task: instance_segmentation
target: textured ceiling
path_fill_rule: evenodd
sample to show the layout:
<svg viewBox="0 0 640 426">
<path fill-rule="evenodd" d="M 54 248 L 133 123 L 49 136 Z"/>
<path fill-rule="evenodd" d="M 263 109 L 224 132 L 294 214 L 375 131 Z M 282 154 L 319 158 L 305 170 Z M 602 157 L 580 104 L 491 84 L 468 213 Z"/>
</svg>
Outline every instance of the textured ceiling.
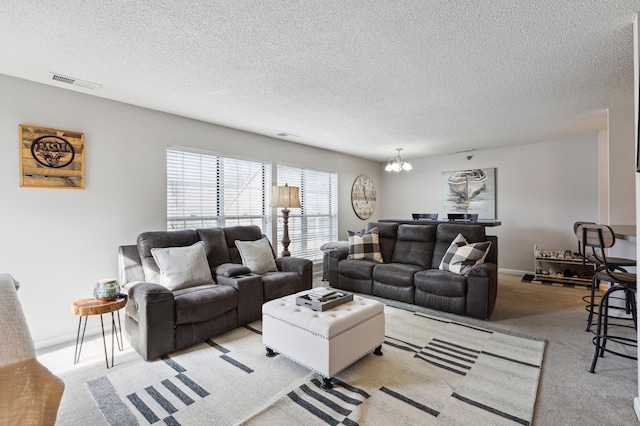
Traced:
<svg viewBox="0 0 640 426">
<path fill-rule="evenodd" d="M 632 19 L 640 7 L 640 0 L 431 0 L 239 1 L 113 0 L 96 2 L 81 0 L 3 0 L 0 10 L 0 73 L 274 137 L 283 131 L 297 136 L 283 139 L 382 161 L 394 156 L 396 147 L 404 147 L 403 156 L 410 158 L 447 154 L 459 151 L 566 139 L 606 129 L 606 108 L 633 103 L 633 64 Z M 51 80 L 50 71 L 100 84 L 101 88 L 91 91 Z"/>
</svg>

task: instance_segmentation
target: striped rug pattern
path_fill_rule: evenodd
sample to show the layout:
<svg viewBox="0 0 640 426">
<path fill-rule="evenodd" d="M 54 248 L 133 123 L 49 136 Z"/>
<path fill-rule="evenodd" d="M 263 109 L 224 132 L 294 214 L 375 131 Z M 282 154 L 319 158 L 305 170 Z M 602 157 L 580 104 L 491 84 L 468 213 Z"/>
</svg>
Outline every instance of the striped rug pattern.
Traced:
<svg viewBox="0 0 640 426">
<path fill-rule="evenodd" d="M 288 425 L 307 424 L 349 425 L 384 424 L 475 424 L 498 425 L 531 424 L 544 348 L 544 341 L 514 336 L 420 313 L 385 306 L 386 337 L 381 358 L 370 354 L 336 376 L 332 390 L 322 390 L 320 378 L 282 355 L 267 359 L 261 340 L 260 321 L 242 327 L 189 349 L 152 362 L 141 361 L 86 383 L 108 424 L 156 424 L 179 425 L 206 424 Z"/>
</svg>

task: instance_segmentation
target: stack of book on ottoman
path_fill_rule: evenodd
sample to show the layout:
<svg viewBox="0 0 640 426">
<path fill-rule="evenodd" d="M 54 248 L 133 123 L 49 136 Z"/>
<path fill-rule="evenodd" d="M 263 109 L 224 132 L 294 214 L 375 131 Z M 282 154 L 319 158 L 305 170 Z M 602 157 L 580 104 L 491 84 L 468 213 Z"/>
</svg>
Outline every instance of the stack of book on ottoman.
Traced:
<svg viewBox="0 0 640 426">
<path fill-rule="evenodd" d="M 318 287 L 298 294 L 296 300 L 296 304 L 300 306 L 306 306 L 317 311 L 324 311 L 332 308 L 336 306 L 353 300 L 353 295 L 346 292 L 324 287 Z"/>
</svg>

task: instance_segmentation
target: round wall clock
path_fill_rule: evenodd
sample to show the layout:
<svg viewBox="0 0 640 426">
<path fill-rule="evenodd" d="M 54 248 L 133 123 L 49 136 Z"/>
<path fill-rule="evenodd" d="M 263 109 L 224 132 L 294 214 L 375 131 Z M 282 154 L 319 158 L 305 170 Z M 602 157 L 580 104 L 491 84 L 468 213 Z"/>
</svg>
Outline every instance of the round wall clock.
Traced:
<svg viewBox="0 0 640 426">
<path fill-rule="evenodd" d="M 360 219 L 367 219 L 371 217 L 375 208 L 376 196 L 375 188 L 372 179 L 363 174 L 356 178 L 352 186 L 351 197 L 352 206 L 355 213 Z"/>
</svg>

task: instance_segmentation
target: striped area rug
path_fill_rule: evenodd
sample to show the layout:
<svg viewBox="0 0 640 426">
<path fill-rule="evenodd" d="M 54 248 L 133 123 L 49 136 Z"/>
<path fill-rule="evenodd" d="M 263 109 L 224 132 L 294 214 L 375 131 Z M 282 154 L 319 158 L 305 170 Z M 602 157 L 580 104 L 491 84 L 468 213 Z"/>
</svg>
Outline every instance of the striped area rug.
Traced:
<svg viewBox="0 0 640 426">
<path fill-rule="evenodd" d="M 267 359 L 261 340 L 261 322 L 242 327 L 189 349 L 152 362 L 141 361 L 88 382 L 87 386 L 108 423 L 112 425 L 154 424 L 183 425 L 215 424 L 280 425 L 319 424 L 373 425 L 384 424 L 425 425 L 453 424 L 496 425 L 531 424 L 544 348 L 544 341 L 513 336 L 436 317 L 385 306 L 386 337 L 381 358 L 370 354 L 336 376 L 332 390 L 322 390 L 320 378 L 282 355 Z"/>
</svg>

